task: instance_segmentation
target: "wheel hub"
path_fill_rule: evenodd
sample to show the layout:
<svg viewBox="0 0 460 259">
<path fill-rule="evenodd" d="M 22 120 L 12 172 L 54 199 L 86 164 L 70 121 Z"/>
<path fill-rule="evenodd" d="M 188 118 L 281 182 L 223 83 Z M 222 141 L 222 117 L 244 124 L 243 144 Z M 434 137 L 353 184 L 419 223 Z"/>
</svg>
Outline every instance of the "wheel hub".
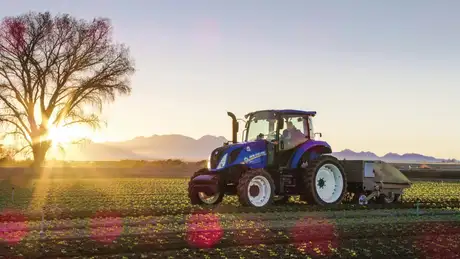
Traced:
<svg viewBox="0 0 460 259">
<path fill-rule="evenodd" d="M 250 185 L 249 192 L 252 197 L 257 197 L 259 195 L 260 191 L 259 187 L 256 185 L 252 185 L 251 187 Z"/>
<path fill-rule="evenodd" d="M 324 178 L 320 178 L 318 181 L 318 187 L 321 189 L 325 188 L 326 184 L 326 180 L 325 182 Z"/>
<path fill-rule="evenodd" d="M 333 164 L 327 163 L 320 167 L 317 172 L 315 178 L 315 184 L 316 192 L 321 200 L 327 203 L 332 203 L 338 200 L 342 194 L 344 186 L 342 174 L 339 168 Z"/>
<path fill-rule="evenodd" d="M 261 175 L 257 175 L 252 178 L 249 183 L 247 189 L 247 195 L 249 199 L 249 202 L 254 206 L 259 207 L 263 206 L 270 200 L 271 196 L 271 186 L 269 181 L 266 177 Z"/>
</svg>

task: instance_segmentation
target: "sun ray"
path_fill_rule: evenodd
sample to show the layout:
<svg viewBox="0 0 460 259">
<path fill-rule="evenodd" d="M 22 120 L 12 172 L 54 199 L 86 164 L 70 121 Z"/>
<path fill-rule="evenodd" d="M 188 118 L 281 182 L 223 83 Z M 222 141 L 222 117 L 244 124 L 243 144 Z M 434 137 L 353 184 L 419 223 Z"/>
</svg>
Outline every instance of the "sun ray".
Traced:
<svg viewBox="0 0 460 259">
<path fill-rule="evenodd" d="M 95 132 L 88 128 L 81 125 L 74 125 L 66 127 L 51 127 L 48 134 L 47 139 L 52 141 L 52 145 L 50 151 L 48 155 L 48 158 L 61 160 L 65 160 L 66 155 L 65 153 L 69 151 L 71 146 L 75 144 L 80 142 L 84 139 L 93 139 Z"/>
<path fill-rule="evenodd" d="M 40 173 L 40 175 L 36 182 L 36 185 L 33 192 L 32 199 L 28 208 L 32 210 L 37 209 L 42 209 L 46 205 L 47 197 L 49 193 L 50 185 L 50 173 L 48 168 L 44 168 Z"/>
</svg>

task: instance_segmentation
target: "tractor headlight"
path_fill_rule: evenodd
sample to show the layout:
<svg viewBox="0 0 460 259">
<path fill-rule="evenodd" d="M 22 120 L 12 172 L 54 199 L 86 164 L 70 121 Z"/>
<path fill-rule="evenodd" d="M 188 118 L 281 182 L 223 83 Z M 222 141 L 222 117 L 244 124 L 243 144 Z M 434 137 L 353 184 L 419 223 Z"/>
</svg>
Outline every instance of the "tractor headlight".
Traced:
<svg viewBox="0 0 460 259">
<path fill-rule="evenodd" d="M 211 169 L 211 155 L 210 155 L 207 160 L 207 169 Z"/>
<path fill-rule="evenodd" d="M 224 167 L 226 165 L 227 159 L 227 153 L 223 155 L 216 169 L 220 169 Z"/>
</svg>

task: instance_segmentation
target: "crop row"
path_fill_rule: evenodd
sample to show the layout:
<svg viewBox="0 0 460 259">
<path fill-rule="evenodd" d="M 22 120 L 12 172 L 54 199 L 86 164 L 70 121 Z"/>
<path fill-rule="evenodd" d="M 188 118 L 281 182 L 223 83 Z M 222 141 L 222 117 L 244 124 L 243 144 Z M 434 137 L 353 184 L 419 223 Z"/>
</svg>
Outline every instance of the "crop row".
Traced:
<svg viewBox="0 0 460 259">
<path fill-rule="evenodd" d="M 427 220 L 433 218 L 438 221 L 444 218 L 448 220 L 456 219 L 460 219 L 460 212 L 439 210 L 434 210 L 422 211 L 418 214 L 413 210 L 386 210 L 360 211 L 356 211 L 302 212 L 297 212 L 287 213 L 281 212 L 259 213 L 224 214 L 214 213 L 208 213 L 205 211 L 197 211 L 187 215 L 146 216 L 132 217 L 124 217 L 115 213 L 96 213 L 93 217 L 89 218 L 38 220 L 28 220 L 19 214 L 9 213 L 5 213 L 0 216 L 0 229 L 12 231 L 53 230 L 84 229 L 88 227 L 108 227 L 120 225 L 124 227 L 129 227 L 146 225 L 157 226 L 163 226 L 169 224 L 182 224 L 198 222 L 213 222 L 217 220 L 221 221 L 240 221 L 244 224 L 250 222 L 291 221 L 306 218 L 318 218 L 330 220 L 339 220 L 343 222 L 350 219 L 354 222 L 359 222 L 363 220 L 378 220 L 379 222 L 398 223 L 401 219 L 405 222 L 412 221 Z M 206 215 L 216 215 L 212 218 L 206 217 Z"/>
<path fill-rule="evenodd" d="M 69 179 L 37 180 L 25 186 L 15 186 L 14 201 L 30 205 L 31 201 L 35 200 L 46 199 L 51 202 L 61 205 L 75 206 L 81 206 L 81 199 L 75 198 L 84 198 L 87 203 L 88 198 L 93 198 L 97 197 L 99 199 L 91 199 L 91 203 L 87 205 L 109 202 L 116 203 L 121 201 L 125 205 L 131 203 L 136 203 L 140 205 L 165 205 L 169 202 L 180 204 L 188 204 L 187 197 L 187 187 L 188 179 L 184 179 L 180 178 L 176 179 L 134 179 L 126 178 L 114 179 L 110 178 L 108 179 Z M 407 189 L 404 195 L 404 201 L 410 202 L 419 199 L 427 202 L 460 201 L 460 182 L 415 182 L 411 188 Z M 5 181 L 0 181 L 0 202 L 4 204 L 11 201 L 12 197 L 11 193 L 13 185 L 9 182 Z M 237 199 L 230 196 L 224 203 L 236 205 Z"/>
<path fill-rule="evenodd" d="M 187 195 L 187 187 L 188 179 L 179 178 L 175 179 L 149 178 L 138 179 L 130 178 L 110 178 L 106 179 L 66 179 L 36 180 L 25 186 L 16 186 L 16 197 L 29 199 L 46 195 L 52 198 L 61 199 L 68 197 L 76 197 L 101 194 L 105 196 L 129 197 L 136 198 L 139 196 L 150 196 L 156 199 L 162 199 L 168 197 L 179 200 Z M 460 193 L 460 182 L 415 182 L 411 188 L 407 189 L 404 198 L 410 201 L 419 198 L 424 200 L 434 198 L 448 198 L 459 197 Z M 5 197 L 10 197 L 12 183 L 3 180 L 0 184 L 0 194 Z"/>
<path fill-rule="evenodd" d="M 141 216 L 186 215 L 191 213 L 200 207 L 190 205 L 187 196 L 186 189 L 187 179 L 134 179 L 124 178 L 120 179 L 91 180 L 79 179 L 74 181 L 62 180 L 37 181 L 21 188 L 16 188 L 13 195 L 11 191 L 11 186 L 6 181 L 0 182 L 0 214 L 6 209 L 12 209 L 21 211 L 25 213 L 24 217 L 30 220 L 37 220 L 43 218 L 89 218 L 102 211 L 106 211 L 123 216 Z M 264 209 L 241 207 L 236 196 L 227 196 L 221 205 L 211 211 L 219 213 L 243 213 L 272 212 L 289 213 L 296 212 L 356 210 L 389 209 L 415 208 L 418 203 L 420 209 L 426 210 L 441 208 L 458 210 L 460 206 L 460 184 L 453 182 L 416 182 L 405 194 L 402 204 L 379 205 L 373 204 L 362 206 L 355 204 L 343 204 L 335 206 L 320 207 L 316 206 L 307 206 L 305 202 L 299 201 L 297 197 L 292 197 L 288 205 L 272 206 Z"/>
<path fill-rule="evenodd" d="M 2 232 L 9 242 L 0 247 L 0 254 L 12 256 L 27 256 L 44 254 L 52 256 L 101 255 L 117 253 L 147 253 L 153 250 L 160 251 L 213 248 L 213 252 L 237 246 L 270 247 L 277 244 L 296 244 L 296 254 L 348 256 L 344 251 L 354 250 L 355 255 L 374 256 L 378 254 L 387 256 L 424 254 L 433 252 L 439 244 L 448 247 L 442 251 L 447 255 L 451 252 L 459 252 L 458 245 L 460 234 L 459 218 L 452 216 L 422 217 L 416 220 L 410 217 L 402 217 L 397 220 L 391 219 L 385 220 L 380 217 L 368 217 L 356 219 L 337 219 L 331 220 L 312 217 L 306 217 L 295 220 L 273 220 L 267 221 L 236 219 L 219 220 L 217 216 L 211 214 L 207 215 L 191 215 L 185 223 L 179 222 L 160 224 L 147 224 L 132 226 L 113 225 L 48 231 L 41 234 L 36 230 L 29 231 L 21 240 L 16 239 L 25 233 L 18 231 Z"/>
<path fill-rule="evenodd" d="M 202 259 L 219 258 L 225 259 L 230 258 L 290 258 L 294 259 L 301 258 L 324 258 L 316 253 L 314 255 L 297 244 L 292 243 L 288 244 L 276 244 L 268 246 L 264 245 L 250 245 L 235 247 L 229 247 L 213 249 L 190 249 L 186 248 L 178 250 L 173 250 L 149 252 L 135 252 L 115 254 L 107 254 L 95 256 L 91 256 L 77 257 L 80 259 L 84 258 L 99 259 L 108 259 L 151 258 L 198 258 Z M 439 237 L 427 238 L 420 245 L 420 249 L 405 249 L 392 247 L 388 248 L 388 245 L 399 244 L 406 242 L 404 238 L 397 238 L 390 241 L 384 238 L 374 238 L 370 239 L 366 242 L 361 239 L 350 239 L 347 243 L 353 245 L 357 248 L 340 247 L 334 250 L 334 252 L 328 255 L 327 258 L 425 258 L 430 257 L 447 259 L 452 258 L 458 258 L 458 250 L 452 249 L 442 249 L 441 252 L 436 252 L 435 245 L 442 245 L 435 239 Z M 460 236 L 451 236 L 450 244 L 460 240 Z M 444 255 L 442 257 L 432 256 L 437 254 L 435 253 Z M 362 248 L 363 243 L 369 248 Z"/>
<path fill-rule="evenodd" d="M 441 249 L 444 258 L 460 252 L 458 246 L 460 239 L 460 183 L 450 182 L 417 182 L 405 193 L 403 203 L 396 205 L 367 205 L 346 204 L 326 207 L 309 206 L 293 197 L 287 205 L 270 206 L 264 209 L 241 207 L 236 197 L 228 195 L 220 206 L 212 209 L 190 205 L 186 193 L 188 179 L 123 179 L 92 179 L 42 180 L 15 187 L 13 193 L 11 183 L 4 181 L 0 182 L 0 238 L 4 243 L 0 248 L 0 253 L 9 257 L 20 256 L 28 257 L 44 255 L 51 256 L 98 256 L 102 258 L 120 258 L 117 256 L 152 258 L 167 256 L 187 258 L 238 258 L 251 257 L 274 258 L 285 257 L 296 258 L 310 256 L 326 255 L 339 258 L 362 257 L 426 257 L 438 253 Z"/>
<path fill-rule="evenodd" d="M 401 211 L 408 210 L 414 215 L 418 214 L 435 213 L 440 210 L 444 213 L 452 213 L 460 211 L 459 204 L 447 204 L 448 208 L 445 204 L 438 204 L 426 204 L 422 206 L 417 210 L 413 205 L 407 204 L 402 204 L 406 206 L 393 206 L 371 205 L 367 206 L 353 205 L 340 205 L 325 207 L 310 206 L 295 204 L 280 206 L 271 206 L 263 209 L 243 207 L 237 207 L 229 205 L 225 206 L 221 206 L 214 208 L 207 208 L 193 207 L 181 209 L 161 208 L 143 208 L 135 210 L 130 208 L 126 209 L 109 208 L 105 210 L 64 210 L 53 208 L 45 210 L 42 215 L 41 211 L 29 212 L 23 212 L 16 210 L 12 210 L 8 209 L 1 212 L 0 217 L 9 217 L 13 221 L 19 221 L 49 219 L 77 219 L 92 218 L 97 217 L 98 214 L 103 213 L 125 217 L 134 216 L 132 217 L 149 216 L 173 216 L 182 217 L 192 213 L 197 210 L 201 210 L 205 213 L 215 213 L 232 215 L 251 214 L 258 213 L 262 214 L 267 213 L 280 213 L 285 214 L 301 212 L 335 212 L 339 214 L 344 211 L 355 211 L 359 212 L 363 215 L 371 211 L 376 211 L 389 210 L 397 214 Z"/>
</svg>

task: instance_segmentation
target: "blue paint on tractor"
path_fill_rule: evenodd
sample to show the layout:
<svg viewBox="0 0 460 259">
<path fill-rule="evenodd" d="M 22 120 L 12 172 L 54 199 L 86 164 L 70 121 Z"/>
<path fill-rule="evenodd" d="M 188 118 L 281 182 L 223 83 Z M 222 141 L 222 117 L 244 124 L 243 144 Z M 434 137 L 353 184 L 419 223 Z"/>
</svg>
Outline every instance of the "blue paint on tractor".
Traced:
<svg viewBox="0 0 460 259">
<path fill-rule="evenodd" d="M 219 168 L 214 168 L 210 169 L 211 172 L 214 172 L 224 170 L 229 167 L 242 164 L 247 166 L 249 168 L 256 169 L 265 167 L 267 163 L 267 157 L 266 144 L 264 140 L 260 140 L 256 141 L 250 142 L 245 142 L 231 145 L 223 151 L 225 153 L 219 155 L 219 160 L 216 164 L 216 167 L 220 164 L 223 158 L 225 162 L 223 166 Z M 231 154 L 234 152 L 239 152 L 234 158 Z"/>
<path fill-rule="evenodd" d="M 214 168 L 210 169 L 211 172 L 215 172 L 227 169 L 232 166 L 243 164 L 252 169 L 263 168 L 267 166 L 267 141 L 262 140 L 251 142 L 246 142 L 230 145 L 224 150 L 222 154 L 219 154 L 219 161 L 216 162 Z M 330 145 L 324 141 L 309 140 L 295 150 L 290 164 L 290 168 L 297 168 L 304 153 L 309 152 L 314 148 L 323 147 L 330 152 L 332 152 Z M 312 152 L 309 159 L 314 159 L 320 155 L 320 153 Z M 222 159 L 226 161 L 221 168 L 217 168 L 222 161 Z M 238 152 L 238 154 L 234 156 L 230 155 L 234 152 Z"/>
</svg>

